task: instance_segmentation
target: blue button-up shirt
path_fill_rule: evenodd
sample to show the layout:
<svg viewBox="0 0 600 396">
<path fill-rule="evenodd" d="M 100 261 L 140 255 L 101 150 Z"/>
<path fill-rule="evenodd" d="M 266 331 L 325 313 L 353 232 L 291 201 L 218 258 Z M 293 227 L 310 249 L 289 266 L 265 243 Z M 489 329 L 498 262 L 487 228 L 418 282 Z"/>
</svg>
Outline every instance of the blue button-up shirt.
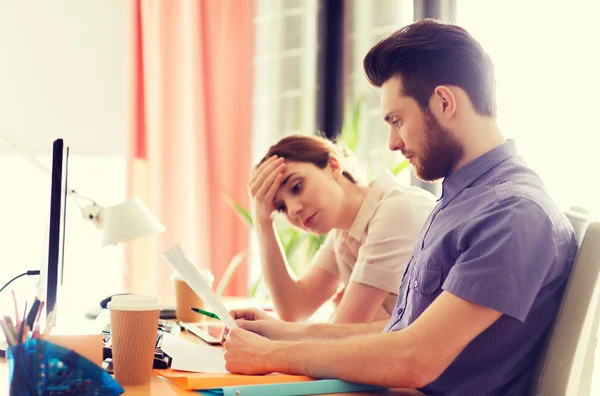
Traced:
<svg viewBox="0 0 600 396">
<path fill-rule="evenodd" d="M 499 320 L 473 340 L 439 378 L 421 390 L 428 395 L 522 395 L 526 393 L 532 370 L 544 339 L 557 310 L 577 249 L 574 233 L 568 220 L 548 195 L 539 177 L 517 156 L 514 141 L 509 141 L 464 166 L 444 180 L 441 198 L 421 230 L 404 275 L 393 314 L 384 332 L 401 330 L 415 321 L 444 290 L 467 300 L 503 313 Z"/>
</svg>

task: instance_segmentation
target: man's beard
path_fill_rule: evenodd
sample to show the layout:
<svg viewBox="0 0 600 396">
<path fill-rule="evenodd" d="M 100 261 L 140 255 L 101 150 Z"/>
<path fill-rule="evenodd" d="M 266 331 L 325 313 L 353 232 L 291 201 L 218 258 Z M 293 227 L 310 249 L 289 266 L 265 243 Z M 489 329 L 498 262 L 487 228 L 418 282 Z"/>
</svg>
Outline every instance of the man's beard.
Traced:
<svg viewBox="0 0 600 396">
<path fill-rule="evenodd" d="M 429 109 L 424 110 L 425 126 L 425 145 L 419 154 L 415 155 L 414 168 L 416 176 L 423 181 L 434 181 L 449 176 L 456 165 L 464 153 L 463 147 L 456 139 L 452 131 L 441 126 Z"/>
</svg>

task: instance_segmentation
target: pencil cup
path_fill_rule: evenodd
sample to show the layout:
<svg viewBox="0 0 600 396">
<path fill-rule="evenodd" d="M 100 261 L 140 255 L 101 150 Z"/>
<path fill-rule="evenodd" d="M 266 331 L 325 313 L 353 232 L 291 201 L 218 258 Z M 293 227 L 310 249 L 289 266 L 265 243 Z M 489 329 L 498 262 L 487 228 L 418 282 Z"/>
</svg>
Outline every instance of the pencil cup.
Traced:
<svg viewBox="0 0 600 396">
<path fill-rule="evenodd" d="M 157 299 L 153 297 L 130 295 L 113 296 L 108 305 L 110 311 L 112 346 L 112 354 L 114 374 L 115 379 L 122 385 L 147 385 L 151 381 L 153 361 L 156 344 L 160 307 Z"/>
<path fill-rule="evenodd" d="M 185 323 L 194 323 L 204 321 L 205 317 L 189 309 L 193 307 L 204 309 L 205 305 L 202 300 L 191 288 L 178 274 L 175 274 L 171 277 L 174 283 L 176 298 L 176 313 L 177 319 Z M 210 271 L 206 270 L 200 270 L 201 274 L 210 286 L 212 287 L 214 281 L 214 277 Z"/>
<path fill-rule="evenodd" d="M 91 395 L 114 396 L 124 393 L 123 389 L 108 373 L 91 361 L 71 350 L 41 339 L 30 339 L 29 341 L 8 347 L 7 356 L 9 368 L 9 396 L 57 395 L 61 394 L 86 396 Z"/>
</svg>

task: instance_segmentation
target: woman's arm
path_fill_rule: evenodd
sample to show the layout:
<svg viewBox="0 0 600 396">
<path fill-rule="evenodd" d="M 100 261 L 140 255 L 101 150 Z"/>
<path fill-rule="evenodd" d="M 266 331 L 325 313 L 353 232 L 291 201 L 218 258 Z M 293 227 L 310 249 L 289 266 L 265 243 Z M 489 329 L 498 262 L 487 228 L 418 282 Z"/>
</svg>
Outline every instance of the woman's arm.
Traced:
<svg viewBox="0 0 600 396">
<path fill-rule="evenodd" d="M 308 317 L 335 292 L 338 282 L 335 276 L 323 270 L 315 268 L 309 268 L 301 280 L 295 280 L 289 272 L 283 251 L 275 232 L 271 215 L 275 209 L 273 202 L 275 195 L 281 184 L 286 165 L 283 159 L 273 156 L 268 159 L 257 168 L 248 184 L 248 190 L 254 202 L 255 223 L 259 240 L 262 272 L 277 312 L 282 319 L 288 321 L 298 321 Z M 327 261 L 331 257 L 335 258 L 332 251 L 328 251 Z M 332 244 L 328 244 L 329 250 Z"/>
<path fill-rule="evenodd" d="M 342 298 L 332 318 L 332 323 L 349 323 L 368 322 L 374 320 L 389 292 L 367 285 L 355 282 L 350 282 L 346 289 Z"/>
<path fill-rule="evenodd" d="M 283 252 L 271 221 L 257 224 L 260 252 L 262 273 L 274 304 L 275 309 L 280 318 L 285 321 L 300 321 L 308 318 L 326 301 L 334 294 L 339 285 L 338 279 L 328 272 L 311 264 L 301 278 L 296 280 L 289 270 Z M 335 260 L 330 243 L 326 242 L 322 247 L 323 251 L 318 252 L 322 258 Z"/>
<path fill-rule="evenodd" d="M 349 323 L 374 320 L 386 298 L 391 293 L 396 294 L 419 232 L 428 215 L 428 211 L 434 202 L 433 198 L 419 193 L 408 191 L 393 191 L 384 196 L 370 217 L 363 243 L 358 250 L 357 256 L 348 285 L 332 320 L 336 323 Z"/>
</svg>

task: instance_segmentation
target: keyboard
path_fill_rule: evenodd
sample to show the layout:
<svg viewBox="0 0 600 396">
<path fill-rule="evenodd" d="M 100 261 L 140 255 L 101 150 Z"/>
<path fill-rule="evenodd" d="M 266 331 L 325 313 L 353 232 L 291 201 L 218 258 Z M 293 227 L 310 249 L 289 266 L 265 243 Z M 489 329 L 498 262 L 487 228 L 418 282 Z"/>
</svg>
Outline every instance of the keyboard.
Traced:
<svg viewBox="0 0 600 396">
<path fill-rule="evenodd" d="M 163 320 L 159 320 L 156 339 L 155 348 L 153 368 L 160 369 L 170 367 L 171 362 L 171 358 L 163 352 L 161 348 L 162 344 L 162 340 L 164 333 L 169 333 L 175 336 L 177 336 L 181 330 L 180 326 L 174 323 Z M 103 366 L 107 371 L 112 372 L 112 341 L 110 323 L 110 315 L 105 312 L 98 316 L 101 319 L 95 319 L 102 321 L 108 316 L 108 319 L 102 331 L 103 339 L 103 354 L 104 364 Z"/>
</svg>

